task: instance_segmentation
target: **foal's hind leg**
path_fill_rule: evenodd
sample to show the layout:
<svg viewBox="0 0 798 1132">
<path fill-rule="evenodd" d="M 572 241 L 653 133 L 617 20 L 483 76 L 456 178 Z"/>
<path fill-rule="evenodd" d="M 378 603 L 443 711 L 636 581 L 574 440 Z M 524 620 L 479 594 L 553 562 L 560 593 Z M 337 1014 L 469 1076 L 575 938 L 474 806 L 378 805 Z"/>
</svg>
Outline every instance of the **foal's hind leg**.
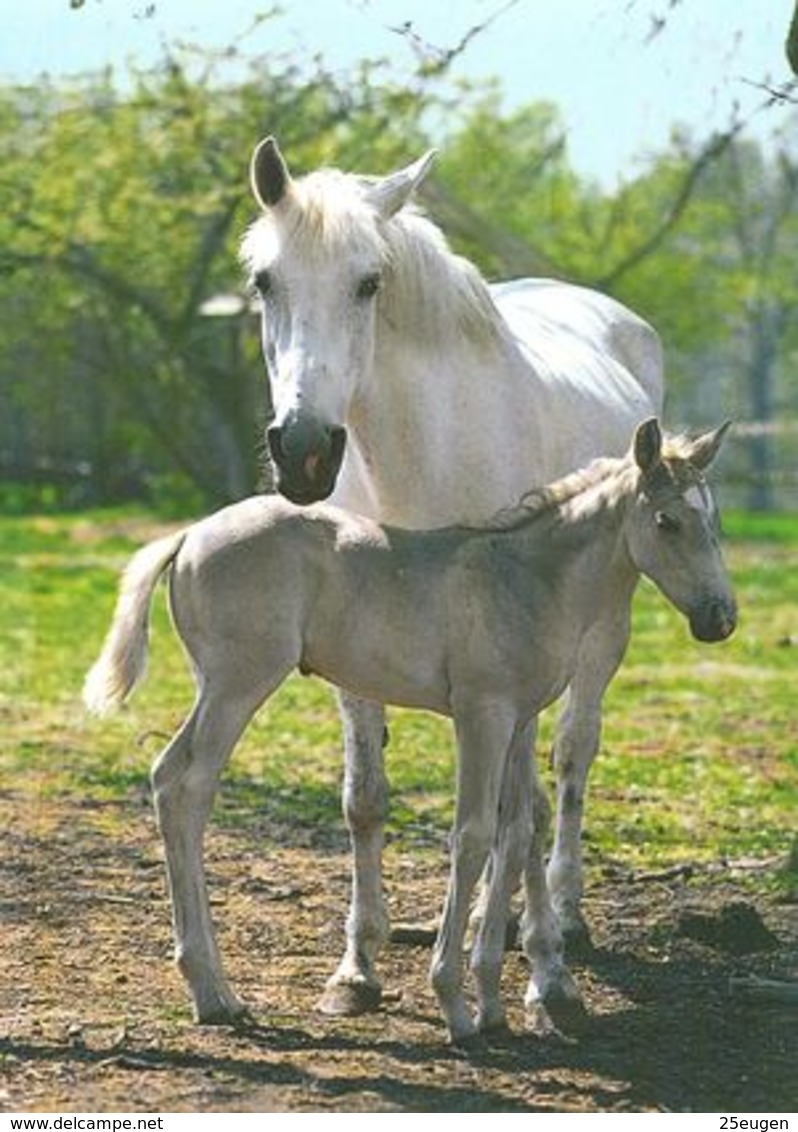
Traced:
<svg viewBox="0 0 798 1132">
<path fill-rule="evenodd" d="M 463 987 L 463 942 L 472 895 L 496 836 L 499 802 L 508 752 L 516 730 L 515 713 L 511 705 L 495 701 L 471 702 L 455 707 L 454 719 L 458 743 L 457 800 L 451 846 L 451 869 L 442 919 L 432 958 L 431 979 L 452 1040 L 459 1041 L 473 1037 L 477 1028 L 468 1006 Z M 490 956 L 487 969 L 478 973 L 487 977 L 486 992 L 491 997 Z"/>
<path fill-rule="evenodd" d="M 574 953 L 591 950 L 589 929 L 581 911 L 583 884 L 583 866 L 581 840 L 585 794 L 589 770 L 600 744 L 602 698 L 623 657 L 629 638 L 629 603 L 624 608 L 612 610 L 612 616 L 596 623 L 585 637 L 579 651 L 576 670 L 567 695 L 566 706 L 559 722 L 554 749 L 554 760 L 557 777 L 557 812 L 555 838 L 548 870 L 548 881 L 551 895 L 569 950 Z"/>
<path fill-rule="evenodd" d="M 205 689 L 185 723 L 153 767 L 152 782 L 157 820 L 164 841 L 173 918 L 176 962 L 193 996 L 195 1017 L 201 1023 L 222 1023 L 231 1021 L 245 1009 L 227 983 L 215 938 L 210 911 L 203 859 L 203 837 L 220 774 L 235 744 L 263 696 L 237 701 L 228 688 L 215 695 Z"/>
<path fill-rule="evenodd" d="M 346 950 L 337 971 L 329 980 L 319 1006 L 324 1013 L 354 1015 L 377 1009 L 383 992 L 374 967 L 376 956 L 388 937 L 389 921 L 382 886 L 383 827 L 386 814 L 388 789 L 383 764 L 383 749 L 385 730 L 385 714 L 382 706 L 339 693 L 339 701 L 345 728 L 345 769 L 343 808 L 349 830 L 353 855 L 351 904 L 346 924 Z"/>
<path fill-rule="evenodd" d="M 583 1022 L 585 1012 L 578 989 L 565 964 L 563 934 L 552 905 L 545 873 L 544 857 L 550 822 L 550 807 L 548 799 L 538 779 L 535 762 L 530 764 L 533 822 L 533 831 L 524 873 L 525 909 L 521 924 L 521 942 L 531 970 L 524 1004 L 533 1012 L 544 1011 L 544 1019 L 567 1031 L 577 1030 Z"/>
</svg>

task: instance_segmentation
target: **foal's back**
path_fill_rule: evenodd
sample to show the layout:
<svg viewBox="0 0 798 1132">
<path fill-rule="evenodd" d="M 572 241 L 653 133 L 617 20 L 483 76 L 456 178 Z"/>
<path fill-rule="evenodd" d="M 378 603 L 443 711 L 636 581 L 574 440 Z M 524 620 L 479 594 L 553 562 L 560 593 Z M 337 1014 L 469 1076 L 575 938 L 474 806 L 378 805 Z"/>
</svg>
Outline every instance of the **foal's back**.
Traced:
<svg viewBox="0 0 798 1132">
<path fill-rule="evenodd" d="M 206 676 L 240 673 L 241 679 L 275 685 L 294 667 L 320 676 L 364 698 L 451 714 L 458 696 L 503 696 L 518 702 L 549 701 L 568 675 L 580 628 L 573 617 L 566 618 L 558 590 L 570 588 L 561 553 L 552 558 L 553 544 L 565 541 L 545 521 L 520 530 L 453 528 L 423 532 L 386 527 L 324 504 L 301 509 L 275 496 L 253 498 L 222 510 L 191 528 L 175 564 L 170 588 L 174 621 L 199 671 Z M 529 643 L 544 638 L 547 665 Z"/>
<path fill-rule="evenodd" d="M 451 566 L 464 537 L 456 531 L 420 533 L 385 528 L 326 504 L 301 509 L 275 496 L 262 496 L 230 506 L 191 527 L 175 563 L 170 584 L 170 601 L 176 626 L 201 674 L 227 670 L 232 664 L 244 674 L 269 665 L 315 673 L 365 696 L 385 696 L 387 701 L 448 712 L 445 669 L 446 588 Z"/>
</svg>

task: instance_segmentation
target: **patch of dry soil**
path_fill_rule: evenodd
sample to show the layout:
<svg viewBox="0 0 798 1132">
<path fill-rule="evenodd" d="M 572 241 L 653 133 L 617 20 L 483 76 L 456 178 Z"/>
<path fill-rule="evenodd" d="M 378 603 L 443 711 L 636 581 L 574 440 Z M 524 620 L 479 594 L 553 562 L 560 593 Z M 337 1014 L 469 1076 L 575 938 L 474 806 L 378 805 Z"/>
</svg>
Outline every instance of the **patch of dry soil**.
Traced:
<svg viewBox="0 0 798 1132">
<path fill-rule="evenodd" d="M 512 1034 L 465 1051 L 449 1047 L 427 979 L 429 947 L 392 942 L 381 961 L 387 997 L 379 1013 L 354 1019 L 326 1018 L 314 1010 L 321 990 L 339 955 L 348 889 L 348 858 L 341 843 L 332 851 L 271 842 L 244 831 L 213 829 L 208 846 L 209 872 L 222 949 L 235 984 L 258 1020 L 242 1029 L 198 1027 L 192 1023 L 183 986 L 170 961 L 169 913 L 159 846 L 151 818 L 142 807 L 121 820 L 121 808 L 62 799 L 34 804 L 5 793 L 0 847 L 2 938 L 0 1000 L 0 1107 L 5 1111 L 462 1111 L 513 1112 L 621 1111 L 788 1112 L 798 1110 L 797 1007 L 732 992 L 730 980 L 751 975 L 796 979 L 796 904 L 753 901 L 743 875 L 721 869 L 692 879 L 679 872 L 640 879 L 610 867 L 591 886 L 587 905 L 597 948 L 589 960 L 573 965 L 592 1017 L 580 1040 L 527 1032 L 521 1004 L 526 975 L 521 954 L 509 952 L 504 976 Z M 387 854 L 387 879 L 396 921 L 433 922 L 443 895 L 446 865 L 444 853 Z"/>
</svg>

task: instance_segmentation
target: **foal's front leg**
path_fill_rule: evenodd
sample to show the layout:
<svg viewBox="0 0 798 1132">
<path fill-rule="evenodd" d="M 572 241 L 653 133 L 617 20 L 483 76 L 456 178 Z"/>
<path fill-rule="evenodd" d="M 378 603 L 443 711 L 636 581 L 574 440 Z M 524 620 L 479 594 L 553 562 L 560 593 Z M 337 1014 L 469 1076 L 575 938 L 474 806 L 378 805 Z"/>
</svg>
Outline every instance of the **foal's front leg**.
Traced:
<svg viewBox="0 0 798 1132">
<path fill-rule="evenodd" d="M 382 854 L 388 790 L 384 769 L 383 751 L 385 731 L 384 707 L 339 692 L 339 703 L 344 724 L 345 742 L 345 768 L 343 808 L 349 830 L 353 856 L 351 904 L 346 924 L 346 949 L 338 968 L 329 981 L 319 1005 L 323 1013 L 355 1015 L 376 1009 L 381 1001 L 382 989 L 375 970 L 376 956 L 388 937 L 389 923 L 382 882 Z"/>
</svg>

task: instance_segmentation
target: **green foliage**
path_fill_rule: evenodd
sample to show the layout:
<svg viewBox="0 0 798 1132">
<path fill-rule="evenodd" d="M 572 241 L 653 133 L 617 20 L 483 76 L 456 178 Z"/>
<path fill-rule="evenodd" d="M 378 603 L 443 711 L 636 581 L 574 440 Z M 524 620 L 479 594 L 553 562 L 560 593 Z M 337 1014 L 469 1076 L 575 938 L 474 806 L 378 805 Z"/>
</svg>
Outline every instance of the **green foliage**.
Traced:
<svg viewBox="0 0 798 1132">
<path fill-rule="evenodd" d="M 422 199 L 458 248 L 472 257 L 489 276 L 549 275 L 607 289 L 650 319 L 662 332 L 668 359 L 669 416 L 673 420 L 702 422 L 723 415 L 770 421 L 798 413 L 795 256 L 798 239 L 798 173 L 787 133 L 766 149 L 736 133 L 702 142 L 680 135 L 633 180 L 609 193 L 577 176 L 568 160 L 567 131 L 555 106 L 541 102 L 506 111 L 498 85 L 455 86 L 441 66 L 399 83 L 382 64 L 366 61 L 347 77 L 332 76 L 318 59 L 305 66 L 284 57 L 250 58 L 241 39 L 234 50 L 205 53 L 169 47 L 159 68 L 118 77 L 107 74 L 0 89 L 0 475 L 9 485 L 0 495 L 0 511 L 45 510 L 145 497 L 160 509 L 206 506 L 247 494 L 259 480 L 258 451 L 268 404 L 255 322 L 246 309 L 230 318 L 202 317 L 202 303 L 217 293 L 242 293 L 237 244 L 254 211 L 246 178 L 252 145 L 266 133 L 276 133 L 296 172 L 327 164 L 382 173 L 437 143 L 441 157 Z M 775 441 L 762 436 L 747 442 L 746 457 L 759 485 L 768 483 L 781 456 Z M 752 504 L 772 507 L 775 498 L 762 489 Z"/>
<path fill-rule="evenodd" d="M 418 96 L 385 87 L 375 99 L 373 71 L 366 67 L 354 87 L 339 86 L 321 68 L 302 76 L 290 63 L 259 59 L 232 67 L 224 55 L 204 58 L 199 77 L 190 52 L 172 51 L 158 71 L 132 74 L 123 88 L 106 75 L 53 86 L 0 89 L 0 310 L 0 395 L 9 406 L 7 434 L 0 437 L 0 453 L 15 466 L 53 465 L 53 487 L 80 462 L 88 464 L 100 501 L 148 491 L 155 503 L 168 481 L 188 480 L 207 505 L 249 493 L 257 481 L 258 424 L 266 410 L 256 327 L 246 311 L 233 319 L 202 318 L 201 304 L 215 294 L 243 291 L 236 247 L 255 209 L 248 190 L 247 165 L 254 143 L 268 131 L 279 135 L 297 169 L 348 158 L 392 163 L 416 135 Z"/>
</svg>

